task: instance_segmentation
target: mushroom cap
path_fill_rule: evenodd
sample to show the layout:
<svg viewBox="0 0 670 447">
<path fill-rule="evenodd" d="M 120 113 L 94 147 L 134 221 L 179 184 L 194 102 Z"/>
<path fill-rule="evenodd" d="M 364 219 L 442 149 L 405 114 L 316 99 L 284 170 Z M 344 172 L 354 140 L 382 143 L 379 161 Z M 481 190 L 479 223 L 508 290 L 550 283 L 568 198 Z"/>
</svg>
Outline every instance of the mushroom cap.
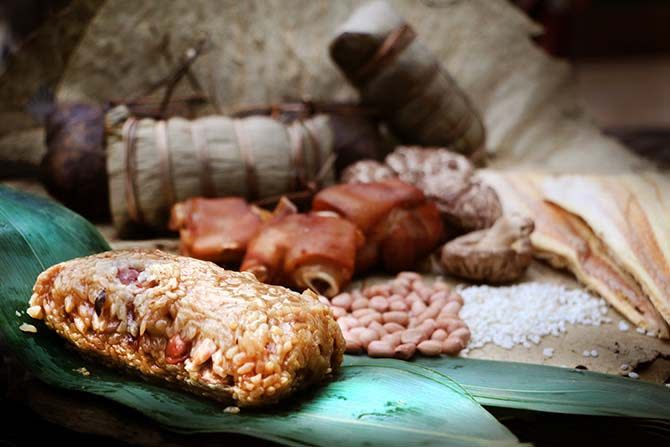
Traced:
<svg viewBox="0 0 670 447">
<path fill-rule="evenodd" d="M 490 228 L 469 233 L 451 241 L 442 248 L 441 260 L 444 270 L 448 273 L 471 280 L 492 283 L 499 283 L 512 281 L 521 277 L 531 262 L 533 253 L 529 235 L 534 229 L 533 221 L 527 218 L 516 216 L 503 216 Z"/>
<path fill-rule="evenodd" d="M 380 162 L 373 160 L 362 160 L 350 165 L 342 171 L 341 180 L 342 183 L 369 183 L 382 181 L 396 177 L 392 170 Z"/>
</svg>

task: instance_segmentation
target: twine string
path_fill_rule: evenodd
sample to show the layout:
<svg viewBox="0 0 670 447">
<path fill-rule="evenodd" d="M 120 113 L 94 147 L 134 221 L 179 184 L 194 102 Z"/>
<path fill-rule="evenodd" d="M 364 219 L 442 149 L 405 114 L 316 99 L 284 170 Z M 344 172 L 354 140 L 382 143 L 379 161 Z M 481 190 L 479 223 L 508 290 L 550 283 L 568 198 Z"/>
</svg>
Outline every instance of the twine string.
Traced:
<svg viewBox="0 0 670 447">
<path fill-rule="evenodd" d="M 409 23 L 404 23 L 391 31 L 386 37 L 375 53 L 368 62 L 351 75 L 352 81 L 357 85 L 363 85 L 378 75 L 382 69 L 396 59 L 399 54 L 413 42 L 417 35 Z"/>
<path fill-rule="evenodd" d="M 135 182 L 137 170 L 136 161 L 136 132 L 138 124 L 138 120 L 131 117 L 126 120 L 122 128 L 122 137 L 125 159 L 125 168 L 126 172 L 125 179 L 125 194 L 128 214 L 131 220 L 140 224 L 144 223 L 144 217 L 138 202 L 136 182 Z"/>
</svg>

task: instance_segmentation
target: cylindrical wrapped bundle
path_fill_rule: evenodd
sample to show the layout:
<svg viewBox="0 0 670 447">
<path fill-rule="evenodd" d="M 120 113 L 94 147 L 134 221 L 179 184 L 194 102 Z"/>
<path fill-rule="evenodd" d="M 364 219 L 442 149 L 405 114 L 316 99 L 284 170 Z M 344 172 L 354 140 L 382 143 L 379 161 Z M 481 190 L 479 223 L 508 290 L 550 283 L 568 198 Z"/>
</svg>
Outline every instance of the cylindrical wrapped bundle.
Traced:
<svg viewBox="0 0 670 447">
<path fill-rule="evenodd" d="M 311 183 L 332 184 L 335 177 L 333 166 L 335 139 L 330 115 L 318 115 L 306 120 L 285 124 L 269 117 L 257 116 L 239 119 L 222 116 L 210 116 L 192 120 L 177 118 L 163 120 L 126 118 L 121 110 L 112 110 L 107 117 L 107 167 L 110 189 L 110 204 L 115 227 L 123 234 L 138 229 L 166 230 L 172 204 L 196 196 L 239 196 L 254 200 L 303 189 Z"/>
<path fill-rule="evenodd" d="M 472 154 L 484 145 L 485 132 L 481 119 L 464 93 L 428 49 L 417 40 L 415 30 L 385 2 L 377 1 L 359 8 L 340 28 L 330 46 L 331 57 L 349 80 L 360 92 L 362 104 L 376 107 L 383 114 L 396 135 L 408 143 L 430 146 L 448 147 L 461 153 Z"/>
</svg>

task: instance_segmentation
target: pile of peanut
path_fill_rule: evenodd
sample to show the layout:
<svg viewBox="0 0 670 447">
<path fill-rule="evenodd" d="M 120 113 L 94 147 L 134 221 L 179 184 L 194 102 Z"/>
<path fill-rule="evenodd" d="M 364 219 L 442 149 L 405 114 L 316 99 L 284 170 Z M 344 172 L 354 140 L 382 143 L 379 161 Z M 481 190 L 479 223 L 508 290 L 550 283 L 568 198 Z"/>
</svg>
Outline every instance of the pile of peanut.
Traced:
<svg viewBox="0 0 670 447">
<path fill-rule="evenodd" d="M 346 341 L 346 349 L 348 353 L 358 353 L 365 351 L 370 357 L 393 357 L 403 359 L 411 359 L 417 350 L 425 356 L 437 356 L 441 354 L 455 355 L 465 348 L 470 339 L 470 331 L 465 323 L 458 316 L 463 303 L 462 297 L 442 282 L 426 284 L 418 273 L 404 271 L 391 281 L 340 294 L 331 299 L 330 304 Z"/>
</svg>

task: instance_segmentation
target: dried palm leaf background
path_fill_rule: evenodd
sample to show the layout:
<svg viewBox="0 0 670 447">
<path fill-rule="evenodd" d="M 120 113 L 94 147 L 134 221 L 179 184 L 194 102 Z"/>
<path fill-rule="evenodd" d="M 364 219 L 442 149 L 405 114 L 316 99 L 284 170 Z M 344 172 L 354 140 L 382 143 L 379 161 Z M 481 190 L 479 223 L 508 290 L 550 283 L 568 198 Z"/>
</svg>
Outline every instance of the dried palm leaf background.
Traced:
<svg viewBox="0 0 670 447">
<path fill-rule="evenodd" d="M 207 41 L 207 50 L 192 67 L 192 76 L 180 83 L 176 96 L 197 93 L 201 89 L 210 98 L 210 104 L 188 112 L 198 115 L 229 112 L 241 105 L 273 103 L 289 99 L 356 100 L 356 94 L 328 58 L 327 46 L 335 30 L 362 1 L 290 0 L 227 1 L 217 0 L 134 1 L 73 0 L 71 6 L 46 23 L 20 51 L 0 80 L 0 176 L 17 166 L 36 166 L 44 153 L 43 131 L 24 111 L 26 102 L 44 82 L 54 88 L 58 99 L 98 102 L 136 97 L 173 71 L 179 58 L 202 37 Z M 398 0 L 390 2 L 418 31 L 418 38 L 436 54 L 481 112 L 487 131 L 487 148 L 491 167 L 503 169 L 543 170 L 576 173 L 585 172 L 612 173 L 654 169 L 652 163 L 637 156 L 599 131 L 582 111 L 573 90 L 571 70 L 567 64 L 548 56 L 530 40 L 542 30 L 505 0 Z M 584 365 L 587 369 L 617 374 L 622 363 L 646 365 L 641 371 L 642 378 L 658 382 L 666 381 L 670 363 L 670 345 L 659 340 L 632 332 L 620 332 L 615 325 L 622 317 L 613 310 L 609 312 L 615 323 L 598 328 L 574 327 L 569 333 L 550 342 L 556 353 L 548 360 L 541 353 L 547 342 L 531 349 L 518 348 L 508 351 L 490 346 L 471 352 L 472 357 L 573 366 Z M 572 278 L 535 263 L 525 279 L 577 285 Z M 117 241 L 110 227 L 102 227 L 104 233 L 116 247 L 145 245 L 176 249 L 175 240 Z M 600 352 L 599 358 L 582 358 L 582 351 L 596 349 Z"/>
</svg>

